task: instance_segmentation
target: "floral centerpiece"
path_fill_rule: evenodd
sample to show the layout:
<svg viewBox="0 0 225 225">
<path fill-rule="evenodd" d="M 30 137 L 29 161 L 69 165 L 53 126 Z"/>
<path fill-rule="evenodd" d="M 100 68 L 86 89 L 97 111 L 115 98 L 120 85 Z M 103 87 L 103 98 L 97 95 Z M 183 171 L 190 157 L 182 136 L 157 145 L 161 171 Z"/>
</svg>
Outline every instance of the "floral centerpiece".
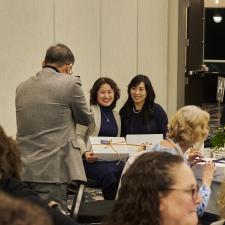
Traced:
<svg viewBox="0 0 225 225">
<path fill-rule="evenodd" d="M 221 158 L 225 157 L 225 127 L 222 127 L 218 129 L 214 134 L 211 139 L 211 143 L 213 155 L 216 158 Z"/>
</svg>

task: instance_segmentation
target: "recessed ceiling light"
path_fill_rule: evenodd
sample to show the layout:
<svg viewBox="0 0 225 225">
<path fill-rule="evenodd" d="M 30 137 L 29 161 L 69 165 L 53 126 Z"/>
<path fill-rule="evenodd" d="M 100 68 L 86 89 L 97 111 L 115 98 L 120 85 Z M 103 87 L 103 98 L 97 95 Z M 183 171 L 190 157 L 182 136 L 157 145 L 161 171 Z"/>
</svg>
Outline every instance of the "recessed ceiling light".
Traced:
<svg viewBox="0 0 225 225">
<path fill-rule="evenodd" d="M 222 16 L 216 15 L 218 16 L 213 16 L 213 19 L 215 23 L 220 23 L 222 20 Z"/>
</svg>

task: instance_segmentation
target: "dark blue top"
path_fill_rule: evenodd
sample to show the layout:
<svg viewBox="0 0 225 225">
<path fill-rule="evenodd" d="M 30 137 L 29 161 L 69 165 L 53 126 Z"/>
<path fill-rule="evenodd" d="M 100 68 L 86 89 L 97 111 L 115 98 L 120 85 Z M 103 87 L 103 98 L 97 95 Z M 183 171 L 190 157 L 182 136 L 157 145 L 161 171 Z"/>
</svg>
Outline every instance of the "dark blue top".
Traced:
<svg viewBox="0 0 225 225">
<path fill-rule="evenodd" d="M 106 107 L 100 106 L 101 116 L 101 121 L 100 130 L 98 136 L 101 136 L 116 137 L 118 133 L 118 127 L 116 121 L 114 117 L 113 112 L 111 107 Z"/>
<path fill-rule="evenodd" d="M 168 130 L 167 128 L 168 120 L 167 116 L 165 112 L 162 107 L 158 104 L 154 103 L 153 110 L 153 115 L 150 119 L 146 121 L 144 118 L 144 114 L 143 110 L 139 112 L 135 112 L 133 109 L 130 113 L 130 118 L 125 118 L 122 111 L 121 114 L 121 136 L 125 136 L 124 137 L 128 134 L 163 134 L 165 138 L 165 136 Z"/>
</svg>

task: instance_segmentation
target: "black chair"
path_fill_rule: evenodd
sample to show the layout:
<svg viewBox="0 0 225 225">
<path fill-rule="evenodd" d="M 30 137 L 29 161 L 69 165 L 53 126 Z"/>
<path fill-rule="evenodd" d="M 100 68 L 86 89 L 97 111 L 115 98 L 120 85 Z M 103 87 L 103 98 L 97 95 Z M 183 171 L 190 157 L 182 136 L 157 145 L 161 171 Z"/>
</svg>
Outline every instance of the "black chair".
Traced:
<svg viewBox="0 0 225 225">
<path fill-rule="evenodd" d="M 218 221 L 220 219 L 219 215 L 214 214 L 206 212 L 205 211 L 203 215 L 200 219 L 199 217 L 199 223 L 202 225 L 209 225 L 214 222 Z"/>
<path fill-rule="evenodd" d="M 115 200 L 102 200 L 86 202 L 84 200 L 84 191 L 87 183 L 86 182 L 76 181 L 76 186 L 77 190 L 75 195 L 74 196 L 72 205 L 70 213 L 70 216 L 75 219 L 78 223 L 101 223 L 102 220 L 108 215 L 112 212 L 115 202 Z M 88 187 L 91 184 L 89 183 Z"/>
</svg>

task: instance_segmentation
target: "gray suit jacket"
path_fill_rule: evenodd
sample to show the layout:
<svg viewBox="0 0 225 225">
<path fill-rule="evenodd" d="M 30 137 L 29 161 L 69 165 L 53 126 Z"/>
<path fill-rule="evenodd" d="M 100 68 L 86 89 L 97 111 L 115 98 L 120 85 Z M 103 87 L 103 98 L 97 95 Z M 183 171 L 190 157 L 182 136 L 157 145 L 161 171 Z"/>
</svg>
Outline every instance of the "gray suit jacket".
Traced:
<svg viewBox="0 0 225 225">
<path fill-rule="evenodd" d="M 75 123 L 80 123 L 84 125 L 90 124 L 93 119 L 93 115 L 90 111 L 86 103 L 79 78 L 75 76 L 70 76 L 59 73 L 50 68 L 44 68 L 34 76 L 19 85 L 16 91 L 16 106 L 17 128 L 17 139 L 22 155 L 23 168 L 22 175 L 22 181 L 57 183 L 67 182 L 71 180 L 86 180 L 86 177 L 81 157 L 78 148 L 74 129 Z"/>
<path fill-rule="evenodd" d="M 97 105 L 93 105 L 92 104 L 91 109 L 94 115 L 94 119 L 90 125 L 88 126 L 77 124 L 76 129 L 77 142 L 78 142 L 80 149 L 81 154 L 82 156 L 84 152 L 89 151 L 91 150 L 91 146 L 89 142 L 89 137 L 92 136 L 98 136 L 99 130 L 100 132 L 101 118 L 101 114 L 100 107 Z M 113 114 L 115 118 L 118 128 L 118 132 L 117 136 L 120 136 L 121 127 L 121 123 L 120 116 L 115 110 L 113 110 Z"/>
</svg>

